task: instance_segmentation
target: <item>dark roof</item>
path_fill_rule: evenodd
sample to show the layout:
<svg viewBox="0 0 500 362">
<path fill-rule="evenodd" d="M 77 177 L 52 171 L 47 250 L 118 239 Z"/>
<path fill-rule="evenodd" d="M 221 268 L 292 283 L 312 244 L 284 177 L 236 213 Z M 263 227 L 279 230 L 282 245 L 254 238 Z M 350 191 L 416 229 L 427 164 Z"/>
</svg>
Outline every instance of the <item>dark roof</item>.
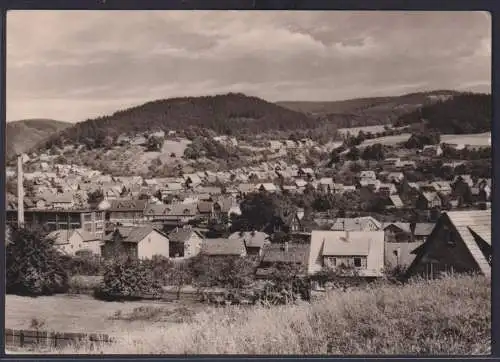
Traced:
<svg viewBox="0 0 500 362">
<path fill-rule="evenodd" d="M 405 267 L 408 267 L 413 261 L 416 255 L 412 252 L 424 244 L 421 242 L 412 242 L 410 243 L 385 243 L 385 265 L 389 267 L 394 267 L 398 265 Z"/>
<path fill-rule="evenodd" d="M 143 226 L 139 227 L 118 227 L 112 232 L 106 235 L 103 239 L 108 241 L 113 240 L 114 235 L 119 234 L 123 242 L 132 242 L 137 243 L 144 239 L 148 235 L 152 232 L 155 231 L 163 235 L 165 235 L 162 233 L 150 226 Z"/>
<path fill-rule="evenodd" d="M 183 243 L 190 239 L 193 235 L 193 234 L 197 234 L 195 230 L 189 229 L 179 229 L 171 232 L 168 236 L 170 242 L 174 242 Z M 202 236 L 198 234 L 198 236 L 200 236 L 201 237 Z"/>
<path fill-rule="evenodd" d="M 205 239 L 202 244 L 201 252 L 206 255 L 210 255 L 214 256 L 219 255 L 231 255 L 240 256 L 245 254 L 245 247 L 243 241 L 238 239 L 230 239 L 218 238 L 216 239 Z"/>
<path fill-rule="evenodd" d="M 147 201 L 145 200 L 139 200 L 121 199 L 117 199 L 115 200 L 110 200 L 110 211 L 144 211 L 146 207 Z"/>
<path fill-rule="evenodd" d="M 285 251 L 283 245 L 275 244 L 271 244 L 265 246 L 263 250 L 263 256 L 262 261 L 268 263 L 298 263 L 306 265 L 309 255 L 310 246 L 307 244 L 288 244 L 288 251 Z"/>
<path fill-rule="evenodd" d="M 211 201 L 200 201 L 197 206 L 199 212 L 204 214 L 212 212 L 213 202 Z"/>
</svg>

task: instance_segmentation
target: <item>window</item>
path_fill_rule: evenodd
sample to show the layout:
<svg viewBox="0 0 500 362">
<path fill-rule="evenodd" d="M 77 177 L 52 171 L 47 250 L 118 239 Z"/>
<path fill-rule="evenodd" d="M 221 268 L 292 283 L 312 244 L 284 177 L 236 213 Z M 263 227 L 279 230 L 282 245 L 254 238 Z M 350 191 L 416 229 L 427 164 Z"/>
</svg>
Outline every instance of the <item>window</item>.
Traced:
<svg viewBox="0 0 500 362">
<path fill-rule="evenodd" d="M 361 258 L 355 257 L 354 260 L 354 266 L 357 267 L 361 267 L 362 263 L 361 262 Z"/>
</svg>

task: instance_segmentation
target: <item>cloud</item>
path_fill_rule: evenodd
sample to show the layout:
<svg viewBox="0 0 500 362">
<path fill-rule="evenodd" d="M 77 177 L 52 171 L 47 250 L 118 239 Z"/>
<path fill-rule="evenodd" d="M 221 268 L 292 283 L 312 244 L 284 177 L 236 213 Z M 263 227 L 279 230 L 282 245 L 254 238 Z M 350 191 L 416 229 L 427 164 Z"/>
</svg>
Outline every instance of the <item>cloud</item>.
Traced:
<svg viewBox="0 0 500 362">
<path fill-rule="evenodd" d="M 491 88 L 491 18 L 484 12 L 351 12 L 164 11 L 105 12 L 89 11 L 10 11 L 7 18 L 7 120 L 35 117 L 79 121 L 160 98 L 203 95 L 237 91 L 259 96 L 269 100 L 333 100 L 378 95 L 388 95 L 430 89 L 452 88 L 456 89 L 485 90 Z"/>
</svg>

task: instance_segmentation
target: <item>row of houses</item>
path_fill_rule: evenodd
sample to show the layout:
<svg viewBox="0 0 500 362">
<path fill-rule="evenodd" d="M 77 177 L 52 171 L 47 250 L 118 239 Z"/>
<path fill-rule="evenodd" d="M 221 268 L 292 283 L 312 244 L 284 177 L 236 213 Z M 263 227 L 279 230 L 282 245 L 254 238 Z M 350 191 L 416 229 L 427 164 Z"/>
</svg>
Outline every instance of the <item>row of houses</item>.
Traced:
<svg viewBox="0 0 500 362">
<path fill-rule="evenodd" d="M 140 258 L 150 258 L 155 255 L 161 255 L 172 258 L 186 258 L 201 254 L 211 257 L 235 256 L 239 257 L 256 256 L 260 258 L 261 262 L 256 275 L 263 278 L 274 263 L 291 263 L 301 265 L 311 276 L 325 268 L 342 270 L 343 266 L 356 270 L 358 276 L 370 278 L 382 277 L 385 269 L 400 266 L 406 268 L 409 275 L 423 275 L 435 277 L 443 272 L 478 272 L 490 277 L 491 269 L 491 213 L 488 209 L 480 211 L 456 211 L 443 213 L 424 240 L 414 240 L 410 242 L 388 242 L 385 230 L 359 231 L 351 231 L 349 227 L 342 230 L 313 230 L 307 243 L 302 244 L 288 243 L 272 244 L 268 234 L 260 232 L 235 232 L 227 238 L 207 239 L 197 230 L 190 228 L 177 228 L 166 234 L 150 226 L 130 227 L 119 227 L 109 232 L 101 241 L 81 230 L 57 231 L 50 235 L 57 240 L 57 246 L 65 252 L 74 254 L 76 249 L 81 248 L 107 256 L 118 241 L 129 255 Z M 402 230 L 404 226 L 396 226 Z"/>
</svg>

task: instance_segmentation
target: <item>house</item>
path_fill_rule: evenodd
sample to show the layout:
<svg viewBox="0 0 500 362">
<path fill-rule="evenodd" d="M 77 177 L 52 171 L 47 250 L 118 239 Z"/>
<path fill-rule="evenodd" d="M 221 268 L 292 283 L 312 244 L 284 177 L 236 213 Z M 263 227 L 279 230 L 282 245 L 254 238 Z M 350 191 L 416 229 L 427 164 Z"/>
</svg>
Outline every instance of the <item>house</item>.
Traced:
<svg viewBox="0 0 500 362">
<path fill-rule="evenodd" d="M 367 180 L 371 180 L 375 181 L 376 180 L 376 176 L 375 171 L 367 170 L 363 171 L 361 171 L 358 176 L 358 177 L 361 181 L 362 179 Z"/>
<path fill-rule="evenodd" d="M 382 229 L 382 223 L 370 216 L 366 217 L 350 218 L 336 218 L 331 229 L 333 231 L 377 231 Z"/>
<path fill-rule="evenodd" d="M 431 186 L 433 186 L 435 191 L 444 195 L 448 195 L 452 193 L 452 188 L 450 183 L 446 181 L 436 181 L 431 183 Z"/>
<path fill-rule="evenodd" d="M 202 181 L 198 175 L 196 174 L 187 174 L 183 176 L 184 180 L 186 186 L 193 188 L 194 188 L 202 183 Z"/>
<path fill-rule="evenodd" d="M 488 277 L 491 277 L 491 258 L 492 254 L 491 231 L 491 210 L 475 210 L 473 211 L 454 211 L 441 214 L 432 232 L 427 239 L 425 243 L 414 251 L 415 257 L 407 272 L 407 276 L 421 275 L 430 278 L 434 278 L 442 272 L 455 272 L 459 273 L 478 272 Z"/>
<path fill-rule="evenodd" d="M 401 182 L 404 178 L 405 177 L 403 173 L 401 172 L 390 172 L 386 177 L 386 179 L 390 182 Z"/>
<path fill-rule="evenodd" d="M 263 191 L 273 193 L 277 192 L 277 187 L 272 183 L 261 183 L 256 186 L 256 191 Z"/>
<path fill-rule="evenodd" d="M 238 190 L 242 196 L 244 196 L 248 194 L 256 191 L 256 187 L 254 184 L 248 183 L 243 183 L 238 185 Z"/>
<path fill-rule="evenodd" d="M 410 224 L 410 229 L 412 230 L 413 238 L 412 236 L 413 241 L 417 242 L 421 242 L 423 243 L 431 233 L 434 227 L 435 227 L 435 223 L 412 223 L 414 224 Z"/>
<path fill-rule="evenodd" d="M 299 168 L 298 172 L 298 176 L 301 177 L 305 177 L 309 179 L 313 178 L 315 175 L 314 170 L 313 172 L 312 168 Z"/>
<path fill-rule="evenodd" d="M 229 256 L 240 257 L 245 257 L 247 254 L 245 246 L 243 240 L 237 239 L 233 239 L 218 238 L 214 239 L 204 239 L 201 246 L 201 254 L 211 257 L 225 257 Z"/>
<path fill-rule="evenodd" d="M 421 193 L 416 202 L 416 207 L 421 210 L 426 210 L 434 208 L 440 208 L 442 205 L 442 201 L 438 194 L 435 192 L 425 192 Z"/>
<path fill-rule="evenodd" d="M 324 268 L 338 270 L 343 267 L 354 268 L 359 276 L 364 277 L 379 277 L 383 276 L 384 264 L 384 231 L 318 231 L 314 230 L 311 234 L 311 239 L 308 270 L 308 274 L 312 275 L 320 271 Z"/>
<path fill-rule="evenodd" d="M 157 255 L 160 256 L 169 257 L 169 239 L 164 233 L 150 226 L 141 226 L 137 227 L 117 227 L 105 236 L 102 247 L 102 255 L 106 258 L 113 256 L 115 252 L 124 253 L 132 257 L 141 259 L 150 258 Z"/>
<path fill-rule="evenodd" d="M 383 226 L 384 235 L 385 235 L 384 239 L 386 243 L 392 243 L 411 242 L 411 232 L 410 223 L 395 222 L 393 223 L 384 223 Z"/>
<path fill-rule="evenodd" d="M 84 250 L 92 252 L 93 254 L 100 255 L 100 240 L 97 236 L 82 229 L 70 229 L 68 230 L 58 230 L 50 232 L 47 237 L 55 241 L 54 245 L 59 250 L 68 255 L 75 255 L 76 252 Z"/>
<path fill-rule="evenodd" d="M 262 251 L 265 245 L 270 244 L 270 239 L 269 241 L 270 236 L 266 233 L 255 231 L 251 231 L 249 232 L 236 232 L 232 234 L 227 238 L 232 239 L 236 239 L 242 241 L 244 244 L 246 249 L 247 255 L 262 255 Z"/>
<path fill-rule="evenodd" d="M 390 195 L 387 199 L 387 207 L 392 208 L 403 208 L 404 206 L 404 204 L 401 199 L 399 195 Z"/>
<path fill-rule="evenodd" d="M 144 217 L 146 221 L 150 222 L 154 222 L 166 220 L 168 217 L 169 210 L 169 206 L 164 204 L 156 204 L 150 203 L 148 204 L 147 204 L 144 210 Z"/>
<path fill-rule="evenodd" d="M 195 256 L 199 254 L 201 250 L 201 246 L 204 238 L 200 233 L 188 227 L 183 228 L 176 228 L 168 234 L 168 236 L 170 243 L 170 257 L 180 257 L 187 258 Z"/>
<path fill-rule="evenodd" d="M 395 185 L 391 183 L 380 183 L 378 186 L 377 191 L 380 195 L 387 196 L 393 195 L 397 193 L 397 189 Z"/>
<path fill-rule="evenodd" d="M 63 193 L 65 194 L 56 194 L 49 200 L 45 200 L 48 201 L 50 205 L 51 204 L 54 209 L 62 209 L 66 210 L 71 209 L 74 207 L 75 203 L 72 195 L 68 193 Z"/>
<path fill-rule="evenodd" d="M 109 200 L 110 206 L 108 210 L 106 210 L 106 219 L 110 222 L 115 224 L 124 226 L 129 225 L 134 225 L 143 223 L 145 221 L 144 212 L 146 207 L 147 201 L 142 200 L 118 199 L 116 200 Z"/>
<path fill-rule="evenodd" d="M 413 261 L 415 257 L 413 251 L 419 247 L 424 243 L 421 242 L 391 242 L 385 244 L 385 257 L 384 264 L 386 268 L 391 269 L 398 267 L 406 270 L 410 266 Z"/>
<path fill-rule="evenodd" d="M 171 221 L 183 223 L 188 222 L 196 217 L 198 213 L 198 208 L 197 203 L 181 203 L 177 204 L 167 205 L 167 212 L 166 210 L 167 215 L 165 219 L 167 221 Z"/>
<path fill-rule="evenodd" d="M 440 145 L 425 145 L 421 152 L 422 155 L 427 157 L 440 156 L 443 154 L 443 151 Z"/>
<path fill-rule="evenodd" d="M 307 273 L 307 269 L 309 253 L 310 248 L 308 244 L 291 244 L 286 242 L 282 244 L 269 244 L 265 245 L 262 251 L 262 257 L 256 271 L 255 279 L 265 279 L 269 278 L 275 266 L 278 267 L 283 265 L 294 266 L 305 275 Z"/>
</svg>

